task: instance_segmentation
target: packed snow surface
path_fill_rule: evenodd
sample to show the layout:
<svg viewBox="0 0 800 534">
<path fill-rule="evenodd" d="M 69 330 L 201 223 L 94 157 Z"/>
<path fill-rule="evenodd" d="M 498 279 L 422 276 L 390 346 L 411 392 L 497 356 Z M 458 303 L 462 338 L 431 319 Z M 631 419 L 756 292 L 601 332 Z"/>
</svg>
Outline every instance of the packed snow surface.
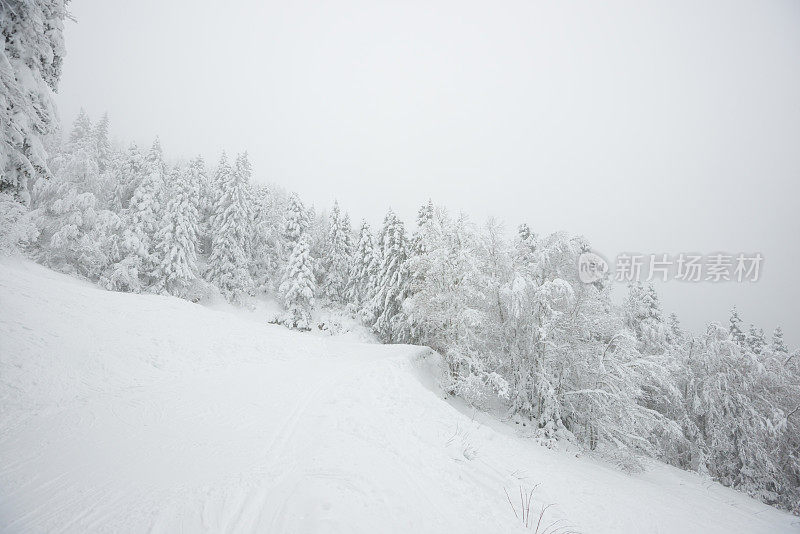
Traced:
<svg viewBox="0 0 800 534">
<path fill-rule="evenodd" d="M 536 523 L 541 506 L 550 503 L 539 530 L 552 523 L 585 533 L 704 532 L 788 532 L 798 530 L 799 519 L 700 477 L 652 461 L 643 474 L 629 475 L 590 457 L 544 448 L 490 414 L 472 412 L 436 389 L 437 355 L 415 346 L 385 346 L 302 334 L 170 297 L 111 293 L 20 259 L 0 258 L 0 532 L 432 532 L 491 533 L 527 532 L 507 501 L 506 489 L 520 514 L 519 492 L 536 486 L 530 509 Z"/>
</svg>

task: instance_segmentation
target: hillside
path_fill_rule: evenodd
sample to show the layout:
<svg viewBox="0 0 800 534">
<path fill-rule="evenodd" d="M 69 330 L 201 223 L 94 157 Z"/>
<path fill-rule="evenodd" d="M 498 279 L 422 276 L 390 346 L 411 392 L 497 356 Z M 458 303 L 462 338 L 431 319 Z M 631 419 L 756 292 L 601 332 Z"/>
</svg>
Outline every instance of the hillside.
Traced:
<svg viewBox="0 0 800 534">
<path fill-rule="evenodd" d="M 473 412 L 436 390 L 437 355 L 424 348 L 404 345 L 386 346 L 305 335 L 170 297 L 107 292 L 23 260 L 1 258 L 0 267 L 0 527 L 3 532 L 525 532 L 508 503 L 504 488 L 513 496 L 538 484 L 531 509 L 550 503 L 541 528 L 556 521 L 582 533 L 659 532 L 791 532 L 800 520 L 693 474 L 653 462 L 643 474 L 628 475 L 591 458 L 547 449 L 519 436 L 515 428 L 486 414 Z"/>
</svg>

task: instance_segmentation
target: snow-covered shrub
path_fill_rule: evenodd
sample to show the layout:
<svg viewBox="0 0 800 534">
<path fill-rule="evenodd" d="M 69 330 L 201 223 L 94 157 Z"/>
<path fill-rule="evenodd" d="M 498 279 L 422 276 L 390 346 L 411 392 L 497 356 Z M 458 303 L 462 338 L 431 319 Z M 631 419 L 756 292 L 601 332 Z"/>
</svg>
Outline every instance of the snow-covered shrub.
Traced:
<svg viewBox="0 0 800 534">
<path fill-rule="evenodd" d="M 39 230 L 27 207 L 10 193 L 0 192 L 0 253 L 19 252 L 25 245 L 36 240 L 39 234 Z"/>
</svg>

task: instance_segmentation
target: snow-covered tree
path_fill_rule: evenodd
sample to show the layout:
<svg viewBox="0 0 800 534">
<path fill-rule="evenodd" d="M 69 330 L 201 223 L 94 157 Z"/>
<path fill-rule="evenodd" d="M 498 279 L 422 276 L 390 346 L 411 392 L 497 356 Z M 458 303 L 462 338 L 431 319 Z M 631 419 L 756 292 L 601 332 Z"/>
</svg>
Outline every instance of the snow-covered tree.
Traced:
<svg viewBox="0 0 800 534">
<path fill-rule="evenodd" d="M 783 331 L 781 327 L 777 326 L 774 331 L 772 336 L 771 349 L 774 354 L 784 356 L 788 355 L 788 349 L 785 343 L 784 338 Z"/>
<path fill-rule="evenodd" d="M 279 278 L 279 270 L 281 263 L 281 237 L 283 221 L 283 216 L 282 212 L 284 199 L 282 193 L 278 188 L 260 185 L 253 188 L 253 193 L 252 250 L 251 271 L 256 291 L 262 293 L 277 289 Z"/>
<path fill-rule="evenodd" d="M 686 391 L 687 409 L 696 429 L 696 435 L 691 436 L 700 451 L 701 471 L 706 471 L 723 484 L 739 488 L 768 501 L 777 502 L 783 493 L 791 492 L 797 495 L 796 489 L 789 489 L 797 475 L 796 459 L 790 460 L 790 469 L 786 470 L 781 462 L 780 443 L 785 443 L 786 412 L 780 405 L 784 397 L 780 380 L 774 380 L 778 375 L 765 372 L 764 364 L 736 342 L 729 329 L 713 323 L 700 339 L 700 346 L 688 363 L 694 375 Z M 797 455 L 784 448 L 784 454 Z M 777 361 L 774 369 L 780 369 Z"/>
<path fill-rule="evenodd" d="M 39 232 L 39 243 L 36 255 L 42 263 L 60 271 L 96 280 L 106 265 L 108 260 L 101 248 L 95 197 L 91 192 L 79 192 L 79 188 L 65 177 L 57 176 L 38 184 L 34 191 L 34 215 Z"/>
<path fill-rule="evenodd" d="M 110 203 L 112 208 L 115 212 L 120 213 L 130 207 L 130 203 L 136 190 L 146 175 L 147 175 L 144 156 L 135 143 L 132 143 L 125 153 L 121 155 L 114 170 L 115 178 L 114 189 Z"/>
<path fill-rule="evenodd" d="M 38 237 L 39 233 L 35 220 L 26 206 L 19 201 L 15 196 L 9 193 L 0 193 L 0 253 L 18 252 Z"/>
<path fill-rule="evenodd" d="M 239 158 L 239 165 L 232 169 L 223 152 L 214 180 L 220 187 L 219 196 L 215 205 L 212 221 L 212 247 L 205 276 L 207 280 L 216 286 L 227 300 L 241 305 L 253 290 L 249 267 L 249 259 L 247 251 L 250 225 L 246 178 L 250 177 Z"/>
<path fill-rule="evenodd" d="M 425 247 L 424 239 L 424 235 L 427 231 L 427 226 L 433 219 L 435 215 L 435 208 L 431 199 L 427 203 L 419 208 L 416 221 L 416 228 L 412 236 L 411 244 L 412 254 L 423 254 L 428 251 Z"/>
<path fill-rule="evenodd" d="M 408 255 L 407 246 L 407 239 L 403 222 L 390 209 L 384 219 L 382 228 L 379 235 L 378 246 L 380 253 L 380 264 L 378 268 L 378 281 L 371 304 L 372 314 L 375 318 L 371 328 L 383 341 L 389 343 L 405 342 L 408 338 L 406 317 L 403 311 L 403 302 L 407 296 L 409 280 L 409 274 L 406 262 Z"/>
<path fill-rule="evenodd" d="M 49 266 L 64 272 L 77 274 L 90 279 L 97 280 L 108 262 L 108 257 L 102 246 L 104 239 L 98 217 L 101 209 L 96 198 L 102 194 L 95 139 L 91 123 L 86 113 L 81 113 L 76 120 L 64 152 L 54 156 L 52 168 L 56 171 L 52 178 L 39 180 L 33 189 L 32 206 L 34 210 L 33 216 L 39 229 L 39 241 L 35 253 L 42 262 Z"/>
<path fill-rule="evenodd" d="M 327 246 L 325 253 L 322 259 L 322 266 L 324 273 L 324 281 L 322 287 L 322 295 L 330 302 L 340 304 L 345 303 L 351 253 L 351 238 L 352 230 L 349 223 L 349 217 L 342 213 L 337 202 L 335 203 L 328 219 Z"/>
<path fill-rule="evenodd" d="M 763 351 L 767 344 L 766 338 L 763 329 L 759 329 L 751 324 L 746 337 L 746 341 L 748 349 L 755 354 L 758 355 Z"/>
<path fill-rule="evenodd" d="M 56 130 L 57 121 L 53 94 L 60 78 L 63 59 L 66 53 L 63 37 L 63 23 L 66 15 L 65 0 L 7 0 L 0 3 L 0 29 L 4 43 L 0 50 L 0 192 L 8 192 L 16 196 L 26 204 L 30 202 L 29 188 L 34 180 L 50 178 L 43 138 Z"/>
<path fill-rule="evenodd" d="M 189 296 L 190 289 L 198 276 L 196 245 L 198 237 L 197 184 L 191 168 L 175 168 L 170 175 L 167 201 L 161 226 L 154 236 L 154 252 L 156 267 L 154 278 L 156 285 L 155 290 L 183 297 Z"/>
<path fill-rule="evenodd" d="M 103 174 L 107 169 L 111 162 L 111 149 L 109 137 L 109 118 L 107 113 L 104 114 L 95 126 L 93 133 L 94 138 L 96 142 L 96 147 L 99 170 Z"/>
<path fill-rule="evenodd" d="M 491 354 L 498 349 L 487 343 L 491 322 L 486 320 L 486 306 L 489 299 L 486 293 L 479 264 L 481 258 L 480 241 L 465 216 L 453 221 L 443 208 L 434 209 L 431 203 L 420 212 L 422 221 L 414 235 L 414 251 L 407 262 L 410 275 L 409 295 L 403 306 L 407 322 L 406 328 L 412 342 L 429 346 L 443 355 L 449 373 L 444 377 L 442 385 L 446 390 L 461 396 L 472 404 L 481 404 L 493 395 L 506 395 L 507 382 L 498 373 L 497 359 Z"/>
<path fill-rule="evenodd" d="M 667 322 L 666 337 L 666 341 L 670 346 L 684 342 L 686 335 L 681 327 L 679 319 L 676 313 L 672 312 L 669 316 Z"/>
<path fill-rule="evenodd" d="M 361 311 L 366 304 L 371 300 L 373 290 L 377 285 L 378 274 L 375 248 L 371 229 L 368 223 L 364 220 L 360 227 L 358 240 L 351 258 L 346 295 L 348 301 L 355 310 Z"/>
<path fill-rule="evenodd" d="M 308 213 L 299 197 L 296 193 L 292 193 L 289 197 L 285 219 L 283 235 L 285 241 L 290 251 L 294 249 L 294 245 L 299 241 L 300 237 L 308 231 L 309 225 L 309 217 Z"/>
<path fill-rule="evenodd" d="M 301 234 L 292 252 L 279 289 L 282 296 L 286 311 L 281 320 L 284 325 L 300 330 L 309 330 L 311 323 L 311 312 L 315 301 L 314 297 L 316 286 L 312 267 L 307 234 Z"/>
<path fill-rule="evenodd" d="M 629 293 L 623 307 L 626 326 L 633 332 L 637 340 L 637 349 L 641 352 L 648 354 L 661 354 L 666 348 L 666 343 L 668 335 L 668 330 L 664 320 L 660 301 L 653 285 L 649 283 L 646 287 L 637 281 L 629 286 Z"/>
<path fill-rule="evenodd" d="M 130 201 L 126 219 L 126 223 L 128 234 L 124 240 L 127 249 L 125 257 L 135 257 L 128 260 L 128 264 L 136 263 L 136 268 L 140 274 L 145 287 L 149 287 L 155 282 L 153 278 L 158 262 L 153 255 L 154 237 L 160 226 L 164 210 L 162 203 L 167 185 L 162 163 L 160 145 L 156 139 L 145 160 L 143 170 L 144 176 L 136 188 Z"/>
<path fill-rule="evenodd" d="M 729 331 L 735 342 L 743 347 L 746 342 L 746 335 L 742 328 L 742 321 L 738 313 L 736 306 L 731 309 L 731 314 L 729 320 Z"/>
</svg>

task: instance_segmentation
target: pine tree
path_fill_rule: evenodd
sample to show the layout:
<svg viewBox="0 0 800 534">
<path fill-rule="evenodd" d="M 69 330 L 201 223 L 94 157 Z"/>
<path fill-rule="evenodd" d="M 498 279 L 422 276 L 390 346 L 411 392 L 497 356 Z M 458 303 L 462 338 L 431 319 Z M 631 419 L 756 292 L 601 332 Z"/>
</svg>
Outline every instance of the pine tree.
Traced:
<svg viewBox="0 0 800 534">
<path fill-rule="evenodd" d="M 786 344 L 785 344 L 783 332 L 781 327 L 777 326 L 774 331 L 772 338 L 771 349 L 774 354 L 778 356 L 782 355 L 785 357 L 788 353 L 788 349 Z"/>
<path fill-rule="evenodd" d="M 279 271 L 281 246 L 280 241 L 281 229 L 278 208 L 279 199 L 275 190 L 265 186 L 254 187 L 253 196 L 254 211 L 252 225 L 253 229 L 251 271 L 256 291 L 262 293 L 275 289 L 277 285 L 276 280 Z"/>
<path fill-rule="evenodd" d="M 537 262 L 536 256 L 538 245 L 538 236 L 532 231 L 527 223 L 523 223 L 518 228 L 517 236 L 515 244 L 516 256 L 517 262 L 525 268 L 530 266 Z"/>
<path fill-rule="evenodd" d="M 96 146 L 99 168 L 101 173 L 106 171 L 110 163 L 111 153 L 111 148 L 109 138 L 109 119 L 106 111 L 96 125 L 93 133 L 96 141 Z"/>
<path fill-rule="evenodd" d="M 292 193 L 289 197 L 284 227 L 283 236 L 289 250 L 293 250 L 295 244 L 299 241 L 300 237 L 308 231 L 309 225 L 309 218 L 308 213 L 299 197 L 296 193 Z"/>
<path fill-rule="evenodd" d="M 165 195 L 166 183 L 162 165 L 160 145 L 156 139 L 146 159 L 142 170 L 145 174 L 135 191 L 129 205 L 127 223 L 130 232 L 125 239 L 127 251 L 126 256 L 134 255 L 138 257 L 138 269 L 145 287 L 150 287 L 156 281 L 152 278 L 156 273 L 158 262 L 153 255 L 154 237 L 160 226 L 164 211 L 162 200 Z"/>
<path fill-rule="evenodd" d="M 132 143 L 124 154 L 120 157 L 119 167 L 116 171 L 116 181 L 111 201 L 111 206 L 113 210 L 119 213 L 129 208 L 131 200 L 136 190 L 146 175 L 145 158 L 135 143 Z"/>
<path fill-rule="evenodd" d="M 407 247 L 407 240 L 403 223 L 390 209 L 385 217 L 378 242 L 378 246 L 381 252 L 378 274 L 378 282 L 372 303 L 375 319 L 371 329 L 383 340 L 388 343 L 404 342 L 409 337 L 405 328 L 407 324 L 402 305 L 408 293 L 409 277 L 408 268 L 406 262 L 408 256 Z"/>
<path fill-rule="evenodd" d="M 168 198 L 161 227 L 155 236 L 154 254 L 156 259 L 155 290 L 187 298 L 190 289 L 197 276 L 196 244 L 198 237 L 197 186 L 190 168 L 177 168 L 171 172 Z"/>
<path fill-rule="evenodd" d="M 0 50 L 0 192 L 7 192 L 14 195 L 27 205 L 30 201 L 29 189 L 37 178 L 51 178 L 43 137 L 56 131 L 58 123 L 53 95 L 59 81 L 63 59 L 66 53 L 63 36 L 63 23 L 67 13 L 64 0 L 10 0 L 0 2 L 0 33 L 4 39 Z"/>
<path fill-rule="evenodd" d="M 371 229 L 368 223 L 364 220 L 361 225 L 358 241 L 352 256 L 349 271 L 347 290 L 347 300 L 355 309 L 361 313 L 363 306 L 371 301 L 373 288 L 377 286 L 377 268 L 376 253 Z"/>
<path fill-rule="evenodd" d="M 38 181 L 34 187 L 32 205 L 35 209 L 33 216 L 39 229 L 39 239 L 36 255 L 40 261 L 53 268 L 97 280 L 109 261 L 101 246 L 103 238 L 98 219 L 99 207 L 97 197 L 101 192 L 95 141 L 90 120 L 83 111 L 75 121 L 66 151 L 54 157 L 52 167 L 55 171 L 53 178 Z"/>
<path fill-rule="evenodd" d="M 729 331 L 734 341 L 741 347 L 745 346 L 746 340 L 746 336 L 742 328 L 742 322 L 735 305 L 731 311 L 731 315 L 729 321 Z"/>
<path fill-rule="evenodd" d="M 73 126 L 68 137 L 66 148 L 68 152 L 74 152 L 76 149 L 76 145 L 83 143 L 92 138 L 94 127 L 89 116 L 83 108 L 81 108 L 73 124 Z M 95 146 L 90 147 L 94 151 L 96 148 L 96 143 L 91 143 Z"/>
<path fill-rule="evenodd" d="M 757 355 L 760 355 L 767 344 L 763 329 L 758 329 L 751 323 L 746 339 L 747 345 L 752 352 Z"/>
<path fill-rule="evenodd" d="M 672 312 L 669 316 L 667 324 L 666 338 L 668 343 L 671 345 L 679 344 L 684 340 L 685 334 L 681 328 L 679 319 L 676 313 Z"/>
<path fill-rule="evenodd" d="M 214 180 L 220 186 L 219 197 L 215 205 L 212 221 L 212 247 L 206 272 L 206 279 L 216 286 L 227 300 L 239 304 L 244 303 L 247 294 L 252 294 L 252 282 L 249 270 L 249 260 L 246 251 L 249 238 L 249 215 L 247 203 L 245 174 L 238 165 L 236 169 L 231 169 L 223 152 Z"/>
<path fill-rule="evenodd" d="M 416 223 L 417 227 L 412 237 L 412 254 L 423 254 L 427 251 L 423 247 L 423 236 L 426 230 L 426 226 L 433 220 L 435 209 L 431 199 L 427 203 L 420 207 L 417 217 Z"/>
<path fill-rule="evenodd" d="M 303 330 L 309 330 L 311 322 L 311 311 L 314 305 L 315 282 L 309 249 L 308 238 L 306 234 L 301 234 L 292 252 L 279 289 L 282 295 L 286 311 L 281 322 L 288 327 Z"/>
<path fill-rule="evenodd" d="M 342 304 L 346 299 L 346 289 L 348 278 L 348 270 L 351 253 L 351 237 L 352 230 L 349 223 L 349 217 L 341 213 L 338 202 L 334 202 L 334 206 L 328 219 L 328 235 L 326 252 L 323 258 L 322 265 L 324 272 L 324 282 L 322 288 L 322 293 L 330 302 Z"/>
<path fill-rule="evenodd" d="M 205 257 L 210 253 L 212 245 L 212 235 L 213 227 L 212 223 L 215 206 L 220 195 L 220 188 L 216 181 L 214 176 L 209 176 L 202 156 L 197 156 L 190 162 L 189 167 L 193 175 L 198 188 L 198 229 L 199 233 L 198 242 L 197 253 Z"/>
<path fill-rule="evenodd" d="M 629 293 L 624 305 L 623 311 L 626 325 L 635 335 L 637 342 L 637 349 L 644 354 L 660 354 L 664 352 L 668 335 L 668 330 L 663 318 L 663 314 L 659 298 L 652 283 L 645 286 L 639 282 L 629 285 Z"/>
</svg>

